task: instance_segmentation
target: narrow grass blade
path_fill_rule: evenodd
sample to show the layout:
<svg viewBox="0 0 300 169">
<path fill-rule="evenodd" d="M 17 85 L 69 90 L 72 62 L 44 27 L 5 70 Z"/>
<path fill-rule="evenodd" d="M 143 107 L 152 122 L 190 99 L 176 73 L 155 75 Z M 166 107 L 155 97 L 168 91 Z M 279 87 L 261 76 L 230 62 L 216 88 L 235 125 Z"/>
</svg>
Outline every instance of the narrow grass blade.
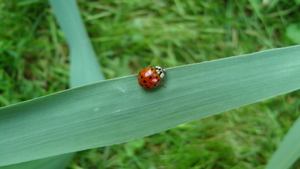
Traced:
<svg viewBox="0 0 300 169">
<path fill-rule="evenodd" d="M 267 169 L 286 169 L 292 166 L 295 161 L 300 158 L 300 133 L 299 135 L 300 127 L 300 118 L 298 118 L 296 122 L 295 122 L 293 126 L 285 137 L 283 141 L 270 160 L 266 168 Z"/>
<path fill-rule="evenodd" d="M 95 82 L 105 79 L 103 73 L 99 70 L 101 70 L 99 64 L 87 33 L 79 13 L 79 11 L 75 1 L 73 0 L 49 0 L 53 8 L 62 29 L 66 37 L 70 50 L 71 61 L 70 68 L 70 86 L 73 87 Z"/>
<path fill-rule="evenodd" d="M 17 164 L 5 166 L 1 167 L 1 169 L 42 169 L 64 169 L 67 165 L 70 160 L 73 156 L 69 154 L 65 154 L 61 155 L 52 157 L 45 158 L 31 161 Z"/>
<path fill-rule="evenodd" d="M 49 0 L 52 6 L 61 27 L 62 27 L 65 34 L 68 42 L 71 49 L 71 61 L 70 68 L 71 66 L 70 86 L 73 87 L 98 81 L 105 79 L 98 64 L 95 55 L 79 13 L 76 2 L 73 0 L 67 0 L 63 1 L 57 0 Z M 44 169 L 49 168 L 49 169 L 53 168 L 57 169 L 60 168 L 64 168 L 72 157 L 73 153 L 67 154 L 35 160 L 18 164 L 1 167 L 1 169 L 15 169 L 19 168 L 21 169 L 42 168 Z"/>
<path fill-rule="evenodd" d="M 167 69 L 167 73 L 164 83 L 167 87 L 159 87 L 151 91 L 146 92 L 138 85 L 136 76 L 132 76 L 109 80 L 75 88 L 0 109 L 0 129 L 1 133 L 0 140 L 0 166 L 8 165 L 51 156 L 97 147 L 121 143 L 142 137 L 171 128 L 177 125 L 216 114 L 231 109 L 249 104 L 275 96 L 299 89 L 300 85 L 300 46 L 293 46 L 245 55 L 196 64 L 188 65 Z"/>
</svg>

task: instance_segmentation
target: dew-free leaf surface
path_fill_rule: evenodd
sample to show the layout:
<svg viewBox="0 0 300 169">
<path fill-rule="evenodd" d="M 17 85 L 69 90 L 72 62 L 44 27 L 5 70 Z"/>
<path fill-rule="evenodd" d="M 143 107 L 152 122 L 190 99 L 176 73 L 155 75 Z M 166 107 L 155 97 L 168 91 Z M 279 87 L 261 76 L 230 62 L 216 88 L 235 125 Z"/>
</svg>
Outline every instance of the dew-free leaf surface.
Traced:
<svg viewBox="0 0 300 169">
<path fill-rule="evenodd" d="M 0 129 L 1 133 L 0 142 L 0 166 L 18 163 L 91 148 L 121 143 L 156 133 L 173 127 L 177 125 L 216 114 L 231 109 L 263 100 L 278 95 L 300 89 L 300 46 L 293 46 L 284 48 L 276 49 L 245 55 L 167 69 L 167 74 L 164 83 L 167 87 L 159 87 L 146 93 L 137 83 L 137 79 L 135 75 L 100 82 L 75 88 L 0 109 Z"/>
</svg>

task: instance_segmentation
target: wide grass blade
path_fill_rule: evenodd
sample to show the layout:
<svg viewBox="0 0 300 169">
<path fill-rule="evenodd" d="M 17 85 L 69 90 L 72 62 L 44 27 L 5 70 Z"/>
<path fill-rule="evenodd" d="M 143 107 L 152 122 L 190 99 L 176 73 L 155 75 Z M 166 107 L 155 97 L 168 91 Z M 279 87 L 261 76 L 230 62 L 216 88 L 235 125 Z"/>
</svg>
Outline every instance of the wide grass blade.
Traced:
<svg viewBox="0 0 300 169">
<path fill-rule="evenodd" d="M 154 90 L 146 92 L 138 86 L 136 76 L 132 76 L 114 79 L 79 87 L 0 109 L 0 129 L 1 133 L 0 142 L 0 166 L 7 165 L 91 148 L 121 143 L 168 129 L 180 124 L 202 118 L 231 109 L 263 100 L 278 95 L 300 89 L 300 45 L 234 57 L 196 64 L 167 69 L 167 74 L 164 83 L 167 87 L 159 87 Z"/>
</svg>

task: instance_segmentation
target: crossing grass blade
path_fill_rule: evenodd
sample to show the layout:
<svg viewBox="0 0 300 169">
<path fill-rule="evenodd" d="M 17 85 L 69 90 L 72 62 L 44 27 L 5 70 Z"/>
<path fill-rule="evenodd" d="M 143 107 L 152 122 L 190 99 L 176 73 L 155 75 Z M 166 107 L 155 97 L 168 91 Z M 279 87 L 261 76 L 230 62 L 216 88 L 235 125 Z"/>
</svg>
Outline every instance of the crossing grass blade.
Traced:
<svg viewBox="0 0 300 169">
<path fill-rule="evenodd" d="M 138 86 L 136 76 L 131 76 L 104 81 L 67 90 L 0 109 L 0 129 L 1 133 L 0 142 L 0 166 L 8 165 L 92 148 L 116 144 L 139 138 L 171 128 L 177 125 L 209 116 L 228 110 L 263 100 L 275 96 L 296 90 L 300 88 L 300 46 L 293 46 L 284 48 L 276 49 L 245 55 L 167 69 L 167 74 L 164 83 L 167 87 L 159 87 L 153 90 L 146 92 Z"/>
<path fill-rule="evenodd" d="M 71 64 L 70 65 L 70 86 L 73 87 L 90 83 L 105 79 L 105 78 L 101 70 L 91 43 L 86 31 L 82 20 L 81 19 L 80 14 L 76 2 L 71 0 L 59 1 L 61 0 L 49 0 L 53 8 L 62 29 L 63 30 L 69 45 L 70 49 Z"/>
<path fill-rule="evenodd" d="M 62 1 L 58 0 L 50 0 L 50 2 L 62 29 L 64 31 L 66 38 L 69 43 L 71 54 L 71 62 L 70 66 L 71 70 L 70 77 L 70 86 L 73 87 L 98 81 L 105 79 L 102 73 L 95 54 L 86 31 L 83 23 L 81 19 L 77 5 L 75 1 L 69 0 Z M 18 164 L 1 167 L 1 169 L 14 169 L 18 168 L 22 169 L 41 168 L 45 169 L 49 168 L 49 169 L 53 168 L 57 169 L 61 168 L 65 168 L 67 164 L 73 156 L 73 152 L 68 154 L 65 154 L 31 161 Z M 52 27 L 55 27 L 54 19 L 51 23 Z M 52 34 L 57 34 L 56 32 Z"/>
<path fill-rule="evenodd" d="M 50 169 L 63 169 L 65 168 L 67 164 L 73 156 L 71 155 L 74 153 L 67 153 L 69 154 L 64 154 L 62 155 L 45 158 L 31 161 L 20 163 L 12 165 L 4 166 L 0 168 L 2 169 L 31 169 L 35 168 Z"/>
<path fill-rule="evenodd" d="M 285 137 L 283 141 L 272 157 L 267 165 L 266 169 L 286 169 L 292 166 L 292 165 L 300 156 L 300 141 L 299 143 L 300 137 L 299 133 L 300 127 L 300 119 L 299 117 L 293 126 Z"/>
</svg>

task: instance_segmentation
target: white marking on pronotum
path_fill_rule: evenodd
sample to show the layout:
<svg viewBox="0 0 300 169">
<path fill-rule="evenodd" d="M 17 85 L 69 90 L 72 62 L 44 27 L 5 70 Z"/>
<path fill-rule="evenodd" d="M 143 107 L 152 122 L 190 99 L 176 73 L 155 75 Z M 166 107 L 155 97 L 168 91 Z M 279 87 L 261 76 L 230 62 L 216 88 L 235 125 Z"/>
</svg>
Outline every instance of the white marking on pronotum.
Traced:
<svg viewBox="0 0 300 169">
<path fill-rule="evenodd" d="M 161 78 L 163 78 L 165 73 L 166 73 L 166 70 L 165 69 L 160 67 L 161 66 L 155 66 L 156 72 Z"/>
</svg>

